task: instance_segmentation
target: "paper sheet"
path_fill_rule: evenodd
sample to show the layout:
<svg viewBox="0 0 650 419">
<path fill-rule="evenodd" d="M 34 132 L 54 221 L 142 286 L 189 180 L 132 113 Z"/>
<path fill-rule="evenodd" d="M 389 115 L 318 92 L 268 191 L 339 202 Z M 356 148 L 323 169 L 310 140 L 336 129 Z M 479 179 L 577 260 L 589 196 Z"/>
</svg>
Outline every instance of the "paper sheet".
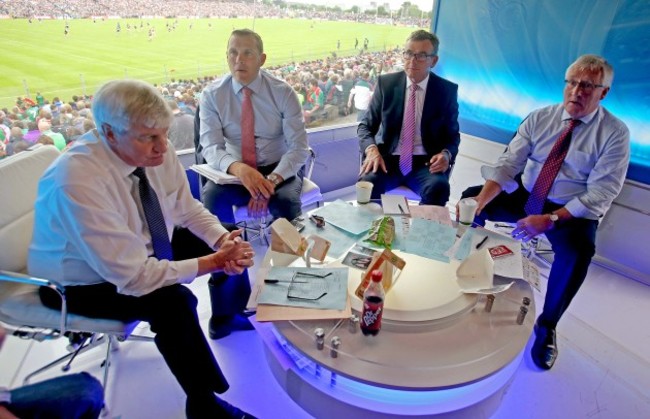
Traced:
<svg viewBox="0 0 650 419">
<path fill-rule="evenodd" d="M 489 230 L 481 228 L 468 228 L 462 229 L 459 227 L 458 232 L 464 231 L 463 235 L 456 242 L 449 250 L 446 254 L 450 257 L 460 260 L 464 260 L 470 254 L 477 251 L 476 247 L 481 240 L 487 236 L 487 241 L 481 246 L 481 250 L 501 245 L 508 247 L 513 253 L 512 255 L 500 258 L 494 260 L 494 274 L 505 277 L 523 279 L 524 277 L 524 272 L 522 264 L 521 243 L 505 235 Z"/>
<path fill-rule="evenodd" d="M 382 194 L 381 198 L 383 213 L 386 215 L 399 215 L 410 216 L 410 211 L 408 203 L 405 197 L 401 195 L 394 195 Z"/>
<path fill-rule="evenodd" d="M 354 235 L 359 235 L 370 229 L 372 222 L 381 215 L 361 206 L 354 206 L 339 200 L 334 202 L 313 211 L 314 214 L 324 217 L 326 223 L 330 223 Z"/>
<path fill-rule="evenodd" d="M 190 165 L 190 169 L 196 172 L 214 182 L 221 185 L 226 184 L 236 184 L 241 185 L 241 180 L 235 176 L 218 170 L 214 169 L 207 164 L 203 164 L 197 165 Z"/>
<path fill-rule="evenodd" d="M 257 300 L 258 304 L 266 304 L 317 309 L 326 309 L 341 310 L 345 308 L 347 297 L 348 268 L 324 268 L 318 269 L 283 267 L 274 267 L 269 271 L 267 279 L 277 280 L 277 283 L 264 284 L 262 291 Z M 310 275 L 321 275 L 322 277 L 308 276 Z"/>
<path fill-rule="evenodd" d="M 410 213 L 413 218 L 421 218 L 427 220 L 434 221 L 445 225 L 452 226 L 452 223 L 448 207 L 429 205 L 415 205 L 410 207 Z"/>
<path fill-rule="evenodd" d="M 445 256 L 445 252 L 453 245 L 456 235 L 456 231 L 454 228 L 435 222 L 418 218 L 412 219 L 410 230 L 404 241 L 404 251 L 417 255 L 444 262 L 449 262 L 449 257 Z"/>
</svg>

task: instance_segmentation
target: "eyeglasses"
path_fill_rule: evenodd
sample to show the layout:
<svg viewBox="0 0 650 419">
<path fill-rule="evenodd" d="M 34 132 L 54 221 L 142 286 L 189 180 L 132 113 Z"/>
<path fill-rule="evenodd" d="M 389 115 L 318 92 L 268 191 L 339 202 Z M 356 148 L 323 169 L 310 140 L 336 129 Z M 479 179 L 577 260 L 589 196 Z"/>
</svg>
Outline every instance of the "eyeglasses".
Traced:
<svg viewBox="0 0 650 419">
<path fill-rule="evenodd" d="M 323 280 L 332 274 L 332 272 L 323 275 L 314 273 L 304 272 L 295 272 L 290 282 L 287 292 L 287 298 L 292 300 L 317 301 L 328 294 L 328 283 Z M 314 278 L 309 281 L 300 281 L 299 278 Z M 297 284 L 309 284 L 307 285 L 295 285 Z"/>
<path fill-rule="evenodd" d="M 571 80 L 564 80 L 565 84 L 572 89 L 576 88 L 574 87 L 579 87 L 583 92 L 588 94 L 592 92 L 595 88 L 601 88 L 605 87 L 604 85 L 600 84 L 594 84 L 590 82 L 585 81 Z"/>
<path fill-rule="evenodd" d="M 415 58 L 417 62 L 418 61 L 425 61 L 427 58 L 436 56 L 436 54 L 427 54 L 423 52 L 417 53 L 413 53 L 412 51 L 406 50 L 402 52 L 402 55 L 405 60 L 409 60 Z"/>
</svg>

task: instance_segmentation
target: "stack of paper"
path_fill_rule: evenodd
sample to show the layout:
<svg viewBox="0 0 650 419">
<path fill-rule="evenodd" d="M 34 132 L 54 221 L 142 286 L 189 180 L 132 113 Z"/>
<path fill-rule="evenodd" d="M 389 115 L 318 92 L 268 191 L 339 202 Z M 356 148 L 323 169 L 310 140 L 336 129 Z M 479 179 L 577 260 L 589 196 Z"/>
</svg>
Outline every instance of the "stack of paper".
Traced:
<svg viewBox="0 0 650 419">
<path fill-rule="evenodd" d="M 228 184 L 241 184 L 241 180 L 235 176 L 218 170 L 214 169 L 207 164 L 203 164 L 197 165 L 190 165 L 190 169 L 196 172 L 217 184 L 223 185 Z"/>
</svg>

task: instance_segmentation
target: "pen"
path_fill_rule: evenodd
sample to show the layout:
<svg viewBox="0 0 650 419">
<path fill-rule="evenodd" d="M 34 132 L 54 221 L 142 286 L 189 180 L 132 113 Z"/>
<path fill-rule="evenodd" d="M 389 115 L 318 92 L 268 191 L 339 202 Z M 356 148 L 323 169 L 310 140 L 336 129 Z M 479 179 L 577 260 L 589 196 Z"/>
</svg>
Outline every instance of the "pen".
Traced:
<svg viewBox="0 0 650 419">
<path fill-rule="evenodd" d="M 476 249 L 478 249 L 488 240 L 488 236 L 486 236 L 476 245 Z"/>
<path fill-rule="evenodd" d="M 398 206 L 398 207 L 401 213 L 401 214 L 405 214 L 405 212 L 403 208 L 399 203 Z"/>
<path fill-rule="evenodd" d="M 307 283 L 307 281 L 294 281 L 290 280 L 270 279 L 266 279 L 265 278 L 264 283 L 268 284 L 287 283 Z"/>
</svg>

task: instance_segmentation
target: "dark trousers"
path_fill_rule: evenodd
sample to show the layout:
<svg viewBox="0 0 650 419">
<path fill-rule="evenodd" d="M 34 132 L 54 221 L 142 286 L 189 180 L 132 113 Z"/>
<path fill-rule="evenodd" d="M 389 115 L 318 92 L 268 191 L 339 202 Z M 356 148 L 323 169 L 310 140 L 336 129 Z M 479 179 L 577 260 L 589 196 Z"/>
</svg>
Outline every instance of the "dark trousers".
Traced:
<svg viewBox="0 0 650 419">
<path fill-rule="evenodd" d="M 213 214 L 217 216 L 222 223 L 235 223 L 233 206 L 247 206 L 251 197 L 247 189 L 241 185 L 218 185 L 211 181 L 207 181 L 203 187 L 202 200 L 207 209 Z M 284 218 L 292 220 L 301 214 L 301 195 L 304 172 L 304 167 L 298 171 L 297 175 L 287 179 L 277 186 L 268 204 L 269 211 L 274 218 Z M 258 171 L 265 176 L 271 173 L 278 164 L 268 166 L 258 167 Z"/>
<path fill-rule="evenodd" d="M 245 311 L 251 292 L 250 282 L 247 269 L 242 274 L 230 276 L 221 272 L 211 274 L 211 278 L 208 283 L 210 294 L 212 312 L 212 316 L 223 317 L 224 322 L 235 314 Z M 172 244 L 175 259 L 182 260 L 208 255 L 214 252 L 207 244 L 197 237 L 190 230 L 183 228 L 176 228 L 173 235 Z M 230 231 L 237 229 L 236 225 L 228 223 L 222 224 Z"/>
<path fill-rule="evenodd" d="M 102 386 L 95 378 L 86 373 L 80 373 L 61 376 L 11 390 L 11 403 L 7 406 L 11 413 L 20 418 L 77 419 L 93 419 L 98 418 L 102 410 L 104 397 Z"/>
<path fill-rule="evenodd" d="M 380 199 L 382 194 L 389 190 L 402 185 L 406 185 L 421 197 L 420 205 L 436 205 L 443 206 L 447 203 L 450 193 L 450 189 L 448 173 L 439 173 L 431 174 L 428 168 L 425 164 L 429 159 L 425 156 L 413 156 L 413 170 L 405 176 L 402 175 L 399 166 L 399 156 L 383 156 L 387 169 L 387 174 L 380 169 L 375 173 L 371 172 L 360 177 L 360 180 L 368 181 L 373 183 L 373 187 L 371 199 Z"/>
<path fill-rule="evenodd" d="M 214 392 L 223 393 L 228 389 L 229 385 L 216 360 L 200 326 L 196 310 L 198 300 L 189 289 L 182 285 L 174 285 L 163 287 L 143 296 L 137 297 L 119 294 L 113 284 L 107 282 L 93 285 L 71 286 L 66 287 L 66 298 L 69 312 L 91 317 L 116 319 L 127 322 L 137 320 L 148 322 L 155 335 L 155 343 L 170 369 L 189 398 L 205 399 L 210 397 Z M 187 236 L 174 234 L 172 242 L 176 260 L 187 259 L 191 253 L 196 257 L 208 247 L 193 249 L 194 243 L 180 243 Z M 40 290 L 41 299 L 46 306 L 53 308 L 60 308 L 60 299 L 54 291 L 43 286 Z"/>
<path fill-rule="evenodd" d="M 559 223 L 551 229 L 545 232 L 554 253 L 554 260 L 550 271 L 543 310 L 538 319 L 539 325 L 554 329 L 565 311 L 583 283 L 592 258 L 595 253 L 595 240 L 598 221 L 581 218 L 574 218 L 568 221 Z M 530 194 L 520 184 L 519 188 L 511 194 L 502 192 L 489 203 L 475 220 L 477 224 L 484 225 L 486 220 L 497 221 L 515 222 L 527 216 L 523 208 Z M 467 189 L 463 192 L 462 197 L 475 197 L 481 190 L 483 186 L 475 186 Z M 547 201 L 544 206 L 543 213 L 549 213 L 563 206 Z"/>
</svg>

